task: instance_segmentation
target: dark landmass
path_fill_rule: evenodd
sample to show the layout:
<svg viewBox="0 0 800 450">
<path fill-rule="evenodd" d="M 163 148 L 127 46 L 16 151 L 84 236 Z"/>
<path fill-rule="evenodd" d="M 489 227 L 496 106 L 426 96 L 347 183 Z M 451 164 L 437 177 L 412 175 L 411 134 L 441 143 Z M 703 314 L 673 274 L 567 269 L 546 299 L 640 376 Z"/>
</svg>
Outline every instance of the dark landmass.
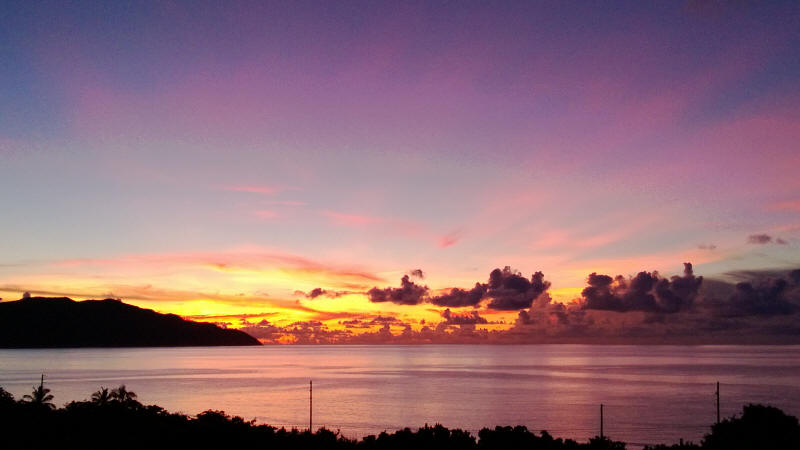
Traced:
<svg viewBox="0 0 800 450">
<path fill-rule="evenodd" d="M 449 429 L 440 425 L 426 426 L 415 431 L 408 428 L 391 433 L 384 432 L 359 439 L 350 439 L 322 427 L 316 431 L 279 428 L 228 415 L 221 411 L 209 410 L 193 416 L 169 412 L 156 405 L 144 405 L 136 400 L 136 394 L 127 390 L 124 385 L 110 391 L 104 387 L 91 395 L 90 400 L 69 403 L 62 408 L 55 408 L 50 390 L 42 383 L 18 402 L 0 387 L 0 437 L 5 448 L 46 449 L 221 449 L 225 448 L 286 450 L 305 449 L 338 450 L 625 450 L 626 443 L 597 436 L 584 443 L 553 437 L 544 430 L 537 434 L 522 426 L 501 426 L 481 429 L 477 437 L 459 429 Z M 787 450 L 800 448 L 800 426 L 797 419 L 773 407 L 758 405 L 744 406 L 742 416 L 732 417 L 712 426 L 700 444 L 686 443 L 647 446 L 644 450 Z"/>
<path fill-rule="evenodd" d="M 144 309 L 112 299 L 77 301 L 64 297 L 59 298 L 31 297 L 16 301 L 0 303 L 0 348 L 63 348 L 86 347 L 155 347 L 178 346 L 227 346 L 260 345 L 259 341 L 246 333 L 236 330 L 223 329 L 213 324 L 193 322 L 172 314 L 161 314 L 149 309 Z"/>
</svg>

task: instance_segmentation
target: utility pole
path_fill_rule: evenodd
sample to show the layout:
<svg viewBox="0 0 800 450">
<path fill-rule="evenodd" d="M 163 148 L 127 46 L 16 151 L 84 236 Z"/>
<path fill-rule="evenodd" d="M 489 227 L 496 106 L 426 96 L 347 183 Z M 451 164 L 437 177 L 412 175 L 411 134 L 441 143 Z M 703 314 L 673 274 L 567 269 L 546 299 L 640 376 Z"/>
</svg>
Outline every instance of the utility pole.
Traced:
<svg viewBox="0 0 800 450">
<path fill-rule="evenodd" d="M 313 382 L 311 379 L 309 382 L 309 432 L 313 432 Z"/>
<path fill-rule="evenodd" d="M 603 408 L 603 404 L 600 404 L 600 438 L 602 439 L 604 436 L 604 425 Z"/>
<path fill-rule="evenodd" d="M 716 399 L 716 423 L 719 424 L 720 422 L 720 391 L 719 389 L 720 385 L 718 381 L 716 384 L 716 393 L 715 391 Z"/>
</svg>

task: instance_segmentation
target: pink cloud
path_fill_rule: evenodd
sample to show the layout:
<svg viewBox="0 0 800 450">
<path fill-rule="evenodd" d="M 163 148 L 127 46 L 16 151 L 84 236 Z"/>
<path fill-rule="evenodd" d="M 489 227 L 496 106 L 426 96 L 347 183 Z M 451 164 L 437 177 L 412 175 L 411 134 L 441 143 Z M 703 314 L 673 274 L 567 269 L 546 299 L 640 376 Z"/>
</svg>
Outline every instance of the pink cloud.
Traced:
<svg viewBox="0 0 800 450">
<path fill-rule="evenodd" d="M 461 240 L 461 230 L 452 231 L 444 235 L 435 232 L 427 226 L 413 221 L 392 219 L 373 216 L 348 214 L 338 212 L 329 210 L 324 210 L 319 213 L 326 217 L 334 224 L 341 226 L 357 228 L 374 227 L 393 236 L 402 236 L 436 243 L 439 248 L 445 248 L 453 246 Z"/>
<path fill-rule="evenodd" d="M 789 201 L 779 202 L 768 205 L 769 210 L 777 211 L 781 211 L 800 212 L 800 199 L 795 201 Z"/>
<path fill-rule="evenodd" d="M 283 206 L 304 206 L 308 204 L 306 202 L 296 201 L 274 201 L 268 203 L 272 205 Z"/>
<path fill-rule="evenodd" d="M 371 272 L 347 264 L 325 263 L 290 254 L 272 252 L 259 247 L 255 247 L 228 251 L 216 252 L 157 253 L 125 255 L 109 258 L 77 258 L 56 261 L 49 263 L 56 267 L 80 271 L 87 268 L 113 271 L 120 270 L 128 276 L 137 271 L 150 271 L 155 269 L 160 273 L 167 270 L 178 270 L 196 268 L 204 268 L 227 271 L 246 270 L 258 270 L 266 268 L 277 268 L 285 271 L 339 280 L 342 286 L 350 287 L 354 284 L 381 282 L 386 280 Z"/>
<path fill-rule="evenodd" d="M 461 234 L 460 230 L 456 230 L 449 233 L 440 237 L 439 238 L 438 244 L 440 248 L 447 248 L 453 246 L 459 242 L 461 238 Z"/>
<path fill-rule="evenodd" d="M 334 224 L 345 226 L 353 226 L 358 227 L 367 225 L 384 223 L 387 221 L 381 218 L 363 215 L 357 215 L 341 213 L 328 210 L 326 210 L 319 213 L 331 220 Z"/>
<path fill-rule="evenodd" d="M 273 211 L 267 210 L 258 210 L 253 213 L 260 218 L 265 219 L 270 219 L 278 217 L 278 214 Z"/>
<path fill-rule="evenodd" d="M 253 193 L 265 195 L 271 195 L 281 190 L 281 188 L 276 187 L 272 186 L 256 185 L 237 185 L 233 186 L 225 186 L 221 189 L 228 191 L 240 192 Z"/>
</svg>

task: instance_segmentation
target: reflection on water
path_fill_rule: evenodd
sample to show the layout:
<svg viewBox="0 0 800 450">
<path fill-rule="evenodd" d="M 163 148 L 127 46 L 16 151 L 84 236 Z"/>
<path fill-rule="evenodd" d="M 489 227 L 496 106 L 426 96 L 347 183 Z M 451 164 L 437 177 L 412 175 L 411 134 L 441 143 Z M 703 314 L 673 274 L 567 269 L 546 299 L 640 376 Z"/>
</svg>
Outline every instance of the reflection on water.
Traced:
<svg viewBox="0 0 800 450">
<path fill-rule="evenodd" d="M 534 430 L 546 429 L 556 435 L 583 440 L 599 433 L 599 403 L 605 404 L 605 432 L 614 439 L 640 443 L 673 442 L 681 438 L 698 441 L 715 418 L 714 383 L 721 382 L 723 417 L 738 413 L 744 403 L 766 403 L 800 416 L 800 347 L 728 346 L 595 346 L 573 345 L 488 346 L 460 345 L 456 346 L 282 346 L 219 348 L 9 350 L 0 350 L 0 384 L 18 398 L 29 391 L 43 372 L 58 404 L 85 399 L 101 386 L 113 387 L 123 383 L 139 394 L 140 401 L 191 414 L 212 408 L 275 425 L 306 427 L 308 418 L 308 379 L 314 380 L 314 421 L 352 437 L 403 427 L 437 423 L 476 431 L 482 427 L 503 424 L 523 424 Z"/>
</svg>

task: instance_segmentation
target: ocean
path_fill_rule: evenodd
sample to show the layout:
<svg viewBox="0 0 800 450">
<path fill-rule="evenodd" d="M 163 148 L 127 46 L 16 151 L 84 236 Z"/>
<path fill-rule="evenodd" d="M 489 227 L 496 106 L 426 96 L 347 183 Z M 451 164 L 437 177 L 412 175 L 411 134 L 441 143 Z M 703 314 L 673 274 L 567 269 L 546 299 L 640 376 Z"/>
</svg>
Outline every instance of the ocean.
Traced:
<svg viewBox="0 0 800 450">
<path fill-rule="evenodd" d="M 681 438 L 698 442 L 716 419 L 716 382 L 720 383 L 722 418 L 741 412 L 744 403 L 761 403 L 775 406 L 800 417 L 800 346 L 603 346 L 581 345 L 427 345 L 423 346 L 299 346 L 85 349 L 0 350 L 0 385 L 18 398 L 36 386 L 42 373 L 59 406 L 70 401 L 87 399 L 96 389 L 124 384 L 137 393 L 141 402 L 192 415 L 211 408 L 277 426 L 307 428 L 309 420 L 309 381 L 313 379 L 313 426 L 339 430 L 348 438 L 437 423 L 473 431 L 497 425 L 524 425 L 533 431 L 548 430 L 553 436 L 585 440 L 600 433 L 600 404 L 604 405 L 604 433 L 611 438 L 637 444 L 677 442 Z"/>
</svg>

